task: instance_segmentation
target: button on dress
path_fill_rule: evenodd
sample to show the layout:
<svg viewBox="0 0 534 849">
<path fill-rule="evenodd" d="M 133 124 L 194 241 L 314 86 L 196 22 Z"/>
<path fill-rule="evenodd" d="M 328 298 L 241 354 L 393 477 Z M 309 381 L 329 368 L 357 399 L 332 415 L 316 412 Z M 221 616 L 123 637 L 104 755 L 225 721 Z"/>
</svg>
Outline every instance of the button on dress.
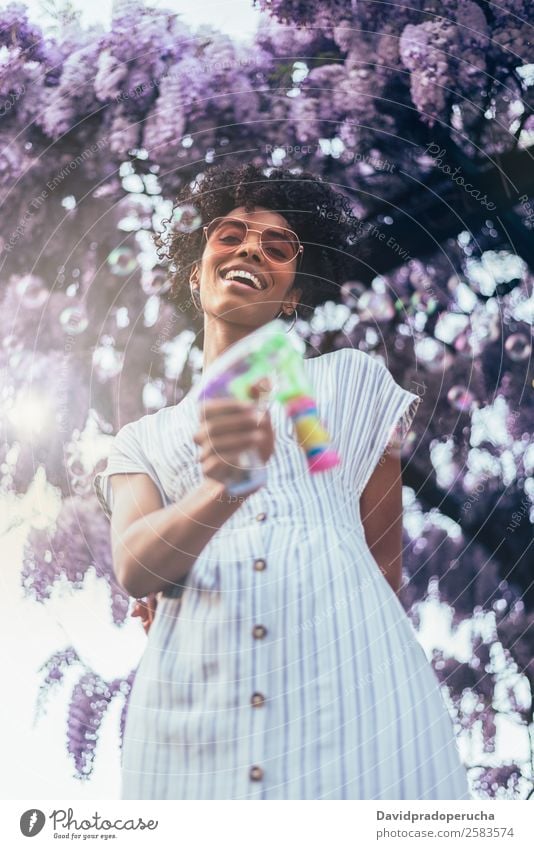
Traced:
<svg viewBox="0 0 534 849">
<path fill-rule="evenodd" d="M 209 542 L 180 586 L 172 584 L 162 592 L 131 691 L 123 739 L 121 797 L 125 799 L 356 799 L 399 800 L 470 799 L 466 773 L 461 763 L 451 721 L 436 678 L 404 610 L 366 544 L 359 508 L 361 494 L 388 445 L 406 436 L 420 399 L 397 384 L 382 363 L 360 350 L 344 349 L 305 360 L 305 369 L 315 391 L 318 411 L 342 460 L 339 467 L 310 476 L 291 421 L 278 401 L 269 404 L 277 444 L 267 466 L 267 483 L 245 501 Z M 156 484 L 164 506 L 179 500 L 201 483 L 202 473 L 193 436 L 198 426 L 198 413 L 190 393 L 179 403 L 121 427 L 113 442 L 105 471 L 95 477 L 95 491 L 108 517 L 113 509 L 110 475 L 123 472 L 145 472 Z"/>
</svg>

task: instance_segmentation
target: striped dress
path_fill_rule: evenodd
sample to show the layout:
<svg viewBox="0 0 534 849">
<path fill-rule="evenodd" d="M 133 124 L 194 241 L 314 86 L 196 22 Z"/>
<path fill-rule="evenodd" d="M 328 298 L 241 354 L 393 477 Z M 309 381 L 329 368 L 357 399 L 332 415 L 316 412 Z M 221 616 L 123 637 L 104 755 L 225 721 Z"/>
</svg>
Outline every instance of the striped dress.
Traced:
<svg viewBox="0 0 534 849">
<path fill-rule="evenodd" d="M 197 559 L 181 589 L 171 585 L 161 595 L 131 692 L 122 750 L 122 799 L 329 799 L 422 800 L 470 798 L 465 770 L 461 764 L 452 727 L 437 681 L 406 614 L 366 544 L 359 509 L 360 495 L 393 435 L 404 439 L 421 399 L 400 387 L 381 363 L 359 350 L 343 349 L 304 362 L 315 393 L 319 413 L 343 462 L 328 472 L 310 475 L 284 407 L 275 400 L 269 405 L 277 446 L 267 466 L 268 483 L 247 499 L 213 537 Z M 108 517 L 113 507 L 109 477 L 116 472 L 145 472 L 156 483 L 164 506 L 178 500 L 201 482 L 202 474 L 193 437 L 198 425 L 197 409 L 189 393 L 181 402 L 123 426 L 115 438 L 105 471 L 95 478 L 95 490 Z"/>
</svg>

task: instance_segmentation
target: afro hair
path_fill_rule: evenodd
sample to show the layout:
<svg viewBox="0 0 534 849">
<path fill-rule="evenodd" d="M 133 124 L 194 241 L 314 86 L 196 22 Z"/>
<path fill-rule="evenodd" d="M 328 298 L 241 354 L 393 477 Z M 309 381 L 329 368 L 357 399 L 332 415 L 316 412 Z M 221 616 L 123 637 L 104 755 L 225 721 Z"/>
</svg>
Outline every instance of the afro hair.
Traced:
<svg viewBox="0 0 534 849">
<path fill-rule="evenodd" d="M 182 298 L 190 304 L 189 277 L 191 266 L 202 258 L 203 246 L 203 226 L 216 217 L 226 215 L 235 208 L 242 207 L 249 211 L 256 207 L 262 207 L 283 215 L 304 246 L 303 258 L 292 287 L 303 290 L 297 313 L 302 318 L 310 317 L 315 307 L 329 300 L 338 301 L 341 283 L 354 276 L 355 257 L 350 253 L 358 239 L 360 223 L 347 198 L 311 172 L 276 168 L 263 169 L 251 163 L 240 167 L 230 168 L 219 165 L 205 170 L 195 182 L 184 187 L 175 199 L 170 217 L 163 222 L 164 229 L 153 237 L 161 263 L 168 263 L 171 279 L 171 298 Z"/>
</svg>

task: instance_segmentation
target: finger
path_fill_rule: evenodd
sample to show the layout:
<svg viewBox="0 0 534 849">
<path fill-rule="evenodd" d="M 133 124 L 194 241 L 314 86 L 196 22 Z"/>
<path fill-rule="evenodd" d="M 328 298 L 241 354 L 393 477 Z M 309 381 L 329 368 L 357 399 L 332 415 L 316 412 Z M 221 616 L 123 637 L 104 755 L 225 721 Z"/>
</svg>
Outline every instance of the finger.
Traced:
<svg viewBox="0 0 534 849">
<path fill-rule="evenodd" d="M 234 454 L 241 451 L 257 448 L 260 443 L 263 442 L 265 437 L 256 429 L 253 433 L 238 437 L 232 436 L 225 438 L 219 437 L 216 442 L 212 442 L 208 443 L 201 448 L 199 459 L 201 463 L 206 461 L 210 457 L 214 456 L 224 461 L 230 454 Z"/>
<path fill-rule="evenodd" d="M 210 421 L 209 425 L 202 426 L 194 437 L 194 441 L 198 444 L 201 444 L 211 440 L 215 437 L 236 433 L 244 434 L 248 431 L 252 432 L 258 425 L 258 411 L 254 410 L 247 414 L 234 417 L 230 419 Z"/>
<path fill-rule="evenodd" d="M 242 450 L 229 452 L 215 456 L 209 455 L 203 462 L 205 471 L 208 475 L 214 473 L 226 472 L 229 470 L 241 470 L 242 466 L 239 460 Z"/>
<path fill-rule="evenodd" d="M 140 617 L 144 622 L 146 619 L 148 614 L 146 605 L 138 600 L 131 614 L 132 617 Z"/>
<path fill-rule="evenodd" d="M 231 398 L 223 398 L 221 399 L 211 399 L 200 405 L 199 411 L 202 418 L 207 418 L 231 415 L 237 413 L 250 409 L 255 405 L 252 401 L 241 401 Z"/>
<path fill-rule="evenodd" d="M 250 425 L 255 424 L 257 419 L 257 407 L 254 405 L 245 410 L 236 411 L 223 415 L 218 414 L 214 415 L 211 414 L 201 421 L 197 433 L 208 432 L 215 429 L 219 432 L 231 431 L 244 426 L 248 423 Z"/>
</svg>

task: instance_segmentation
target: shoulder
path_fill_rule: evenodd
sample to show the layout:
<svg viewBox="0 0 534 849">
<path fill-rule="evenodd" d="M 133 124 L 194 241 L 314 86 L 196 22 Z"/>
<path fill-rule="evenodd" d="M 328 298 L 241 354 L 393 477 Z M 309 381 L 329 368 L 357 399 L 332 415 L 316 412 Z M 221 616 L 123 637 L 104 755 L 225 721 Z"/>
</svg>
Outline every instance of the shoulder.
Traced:
<svg viewBox="0 0 534 849">
<path fill-rule="evenodd" d="M 307 373 L 318 390 L 332 397 L 340 394 L 344 400 L 344 405 L 357 399 L 359 404 L 364 403 L 375 404 L 401 390 L 382 360 L 358 349 L 352 348 L 342 348 L 308 360 Z"/>
<path fill-rule="evenodd" d="M 141 443 L 152 442 L 163 439 L 172 431 L 182 415 L 184 399 L 177 404 L 165 407 L 153 413 L 147 414 L 120 427 L 115 437 L 115 443 L 122 443 L 136 440 Z"/>
<path fill-rule="evenodd" d="M 357 363 L 374 362 L 374 358 L 365 352 L 355 348 L 346 347 L 337 349 L 321 355 L 313 357 L 309 357 L 305 359 L 305 363 L 325 363 L 332 367 L 335 364 L 348 362 L 353 364 Z"/>
<path fill-rule="evenodd" d="M 320 371 L 336 376 L 343 377 L 347 380 L 369 374 L 376 374 L 378 369 L 386 370 L 382 364 L 377 360 L 365 352 L 354 348 L 342 348 L 316 357 L 305 359 L 308 369 L 313 372 Z"/>
</svg>

